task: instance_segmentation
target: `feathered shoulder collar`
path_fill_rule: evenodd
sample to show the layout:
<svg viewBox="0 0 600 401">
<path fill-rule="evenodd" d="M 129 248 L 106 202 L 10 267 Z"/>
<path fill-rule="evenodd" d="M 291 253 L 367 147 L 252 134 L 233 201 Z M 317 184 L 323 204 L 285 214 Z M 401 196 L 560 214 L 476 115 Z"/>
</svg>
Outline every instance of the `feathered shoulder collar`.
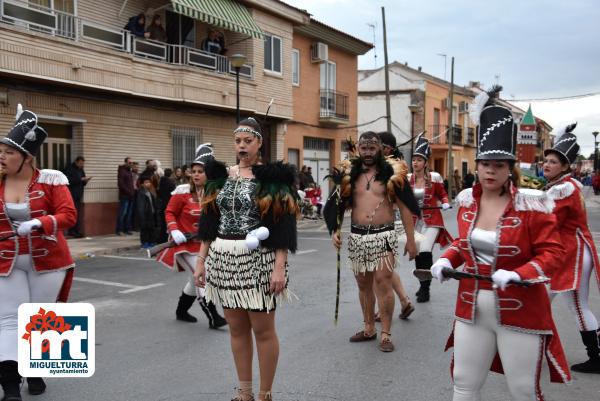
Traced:
<svg viewBox="0 0 600 401">
<path fill-rule="evenodd" d="M 290 186 L 290 187 L 294 185 L 296 174 L 296 170 L 294 166 L 280 161 L 253 166 L 252 171 L 257 181 L 265 183 L 278 183 Z"/>
<path fill-rule="evenodd" d="M 295 189 L 296 170 L 294 166 L 280 161 L 253 166 L 252 170 L 257 182 L 257 188 L 256 192 L 257 202 L 262 218 L 268 215 L 276 222 L 285 214 L 299 216 L 298 195 Z"/>
<path fill-rule="evenodd" d="M 554 201 L 550 198 L 543 191 L 523 188 L 517 189 L 513 187 L 511 192 L 513 196 L 513 206 L 516 211 L 535 211 L 545 213 L 552 213 L 554 206 Z M 466 189 L 460 192 L 456 198 L 456 202 L 462 207 L 468 208 L 471 207 L 476 198 L 479 198 L 481 194 L 481 188 L 480 184 L 476 184 L 473 188 Z"/>
<path fill-rule="evenodd" d="M 39 171 L 39 175 L 37 179 L 37 182 L 42 184 L 58 186 L 56 185 L 69 185 L 69 182 L 67 178 L 61 171 L 49 169 L 43 169 Z"/>
<path fill-rule="evenodd" d="M 190 184 L 180 184 L 182 185 L 178 185 L 171 193 L 171 195 L 190 194 Z"/>
<path fill-rule="evenodd" d="M 546 192 L 549 197 L 554 200 L 559 200 L 567 198 L 571 196 L 575 192 L 577 188 L 582 189 L 582 185 L 579 181 L 571 179 L 570 175 L 565 175 L 558 180 L 553 183 L 550 183 L 546 188 Z"/>
</svg>

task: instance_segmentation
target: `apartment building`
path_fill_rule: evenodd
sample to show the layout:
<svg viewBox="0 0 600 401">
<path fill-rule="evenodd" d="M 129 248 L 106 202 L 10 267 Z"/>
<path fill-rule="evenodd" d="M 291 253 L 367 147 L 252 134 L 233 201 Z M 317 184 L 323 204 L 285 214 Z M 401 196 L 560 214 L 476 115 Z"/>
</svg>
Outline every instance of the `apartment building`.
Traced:
<svg viewBox="0 0 600 401">
<path fill-rule="evenodd" d="M 284 140 L 286 160 L 300 167 L 304 165 L 311 167 L 314 179 L 322 188 L 324 197 L 328 194 L 329 186 L 324 180 L 330 169 L 346 157 L 344 142 L 350 137 L 356 139 L 357 133 L 357 74 L 358 56 L 366 53 L 372 48 L 372 44 L 362 41 L 312 18 L 307 25 L 299 25 L 294 28 L 292 51 L 293 119 L 288 122 Z"/>
<path fill-rule="evenodd" d="M 265 127 L 264 159 L 284 159 L 284 138 L 288 121 L 294 118 L 294 87 L 292 83 L 292 53 L 296 27 L 309 24 L 310 18 L 308 13 L 276 0 L 215 0 L 209 3 L 187 0 L 107 0 L 100 2 L 88 0 L 0 0 L 0 130 L 5 133 L 12 125 L 18 102 L 37 113 L 49 136 L 37 159 L 38 167 L 61 169 L 79 154 L 86 158 L 86 173 L 94 177 L 85 188 L 83 232 L 89 236 L 114 232 L 118 202 L 116 169 L 126 155 L 143 164 L 148 159 L 159 159 L 164 167 L 172 167 L 190 163 L 198 143 L 213 142 L 217 157 L 229 163 L 235 163 L 232 132 L 236 124 L 236 70 L 229 59 L 232 54 L 243 54 L 247 60 L 239 69 L 240 115 L 264 115 L 272 98 L 273 102 Z M 166 42 L 137 36 L 124 29 L 130 18 L 144 13 L 147 25 L 158 14 L 166 31 Z M 210 29 L 217 29 L 223 34 L 226 54 L 219 54 L 202 50 L 202 44 Z"/>
</svg>

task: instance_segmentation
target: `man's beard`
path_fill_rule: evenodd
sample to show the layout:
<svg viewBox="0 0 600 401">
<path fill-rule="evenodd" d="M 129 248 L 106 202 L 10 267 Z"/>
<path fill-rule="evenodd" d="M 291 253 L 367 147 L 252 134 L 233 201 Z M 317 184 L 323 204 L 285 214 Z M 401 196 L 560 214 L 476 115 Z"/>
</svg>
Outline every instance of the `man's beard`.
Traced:
<svg viewBox="0 0 600 401">
<path fill-rule="evenodd" d="M 361 161 L 364 166 L 371 167 L 380 163 L 383 157 L 381 152 L 379 152 L 374 156 L 368 156 L 366 157 L 360 156 Z"/>
</svg>

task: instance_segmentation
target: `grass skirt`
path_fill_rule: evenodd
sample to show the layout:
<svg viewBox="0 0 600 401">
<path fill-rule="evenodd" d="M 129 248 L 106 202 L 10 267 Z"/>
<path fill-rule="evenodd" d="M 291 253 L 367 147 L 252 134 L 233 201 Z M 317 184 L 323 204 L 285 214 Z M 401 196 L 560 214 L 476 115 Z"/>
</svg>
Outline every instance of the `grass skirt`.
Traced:
<svg viewBox="0 0 600 401">
<path fill-rule="evenodd" d="M 348 240 L 348 248 L 349 252 L 350 268 L 356 275 L 360 273 L 372 272 L 383 267 L 393 270 L 395 266 L 396 257 L 398 252 L 398 232 L 394 229 L 370 234 L 361 234 L 351 233 Z M 387 257 L 392 252 L 393 258 Z"/>
<path fill-rule="evenodd" d="M 253 250 L 248 249 L 244 240 L 229 240 L 218 238 L 211 244 L 206 262 L 207 273 L 206 284 L 206 298 L 215 303 L 220 302 L 224 308 L 233 309 L 242 309 L 252 311 L 273 311 L 276 305 L 275 296 L 270 293 L 270 279 L 275 263 L 275 251 L 270 249 L 260 247 Z M 288 281 L 287 263 L 286 266 L 286 289 L 276 297 L 289 302 L 291 294 L 287 287 Z"/>
</svg>

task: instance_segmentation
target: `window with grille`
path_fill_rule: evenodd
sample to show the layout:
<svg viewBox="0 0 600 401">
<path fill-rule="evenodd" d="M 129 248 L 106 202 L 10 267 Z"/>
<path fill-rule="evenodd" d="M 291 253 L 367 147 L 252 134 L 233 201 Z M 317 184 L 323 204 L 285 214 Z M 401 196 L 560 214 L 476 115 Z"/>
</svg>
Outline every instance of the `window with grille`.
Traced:
<svg viewBox="0 0 600 401">
<path fill-rule="evenodd" d="M 194 159 L 196 147 L 201 143 L 201 130 L 196 128 L 173 128 L 171 132 L 172 136 L 173 162 L 173 167 L 179 167 L 185 165 L 189 165 Z"/>
<path fill-rule="evenodd" d="M 331 141 L 326 139 L 306 137 L 304 137 L 304 149 L 311 150 L 329 151 L 330 149 L 330 145 Z"/>
</svg>

